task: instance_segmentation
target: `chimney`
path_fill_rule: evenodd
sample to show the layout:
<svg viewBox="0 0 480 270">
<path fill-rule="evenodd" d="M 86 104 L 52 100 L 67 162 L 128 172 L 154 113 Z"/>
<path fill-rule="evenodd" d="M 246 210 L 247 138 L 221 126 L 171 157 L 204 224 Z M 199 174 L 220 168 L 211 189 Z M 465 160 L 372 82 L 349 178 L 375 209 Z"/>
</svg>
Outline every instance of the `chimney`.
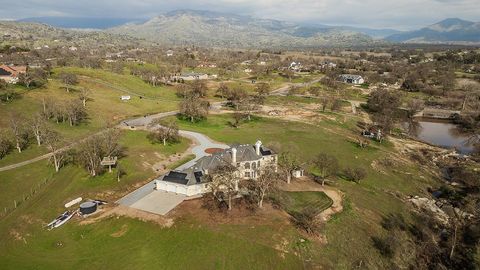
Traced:
<svg viewBox="0 0 480 270">
<path fill-rule="evenodd" d="M 235 165 L 236 165 L 237 161 L 237 150 L 236 148 L 232 148 L 231 150 L 232 154 L 232 164 Z"/>
<path fill-rule="evenodd" d="M 260 146 L 261 148 L 262 143 L 259 139 L 255 144 L 256 154 L 260 156 Z"/>
</svg>

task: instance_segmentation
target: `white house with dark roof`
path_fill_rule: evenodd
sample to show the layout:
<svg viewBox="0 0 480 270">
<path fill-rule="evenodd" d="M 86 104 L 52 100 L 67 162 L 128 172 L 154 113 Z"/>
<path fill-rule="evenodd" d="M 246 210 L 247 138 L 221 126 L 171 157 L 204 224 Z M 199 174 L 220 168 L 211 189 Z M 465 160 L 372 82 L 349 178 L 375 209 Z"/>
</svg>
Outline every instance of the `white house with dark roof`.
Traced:
<svg viewBox="0 0 480 270">
<path fill-rule="evenodd" d="M 363 77 L 359 75 L 345 74 L 343 74 L 339 76 L 339 80 L 345 83 L 354 84 L 361 84 L 365 83 L 365 81 Z"/>
<path fill-rule="evenodd" d="M 277 154 L 270 149 L 262 145 L 261 141 L 257 141 L 255 145 L 247 144 L 242 145 L 238 144 L 232 145 L 227 149 L 199 159 L 193 166 L 182 171 L 171 171 L 154 182 L 157 190 L 172 192 L 189 196 L 194 196 L 208 192 L 208 181 L 206 177 L 210 172 L 221 166 L 229 164 L 235 166 L 240 177 L 244 179 L 257 179 L 260 170 L 266 166 L 277 166 Z"/>
</svg>

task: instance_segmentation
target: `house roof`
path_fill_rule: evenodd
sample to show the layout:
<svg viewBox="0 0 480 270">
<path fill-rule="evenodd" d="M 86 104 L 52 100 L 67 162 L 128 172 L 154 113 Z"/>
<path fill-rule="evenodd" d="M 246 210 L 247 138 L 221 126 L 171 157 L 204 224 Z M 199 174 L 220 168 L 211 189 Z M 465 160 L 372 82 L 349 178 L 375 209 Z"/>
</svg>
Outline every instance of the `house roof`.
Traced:
<svg viewBox="0 0 480 270">
<path fill-rule="evenodd" d="M 191 168 L 185 170 L 181 172 L 177 171 L 171 171 L 167 174 L 162 177 L 161 180 L 168 182 L 185 185 L 192 185 L 201 183 L 203 179 L 203 173 L 200 171 L 195 171 Z"/>
<path fill-rule="evenodd" d="M 343 79 L 347 79 L 354 80 L 362 79 L 362 76 L 358 75 L 348 74 L 343 74 L 339 76 Z"/>
<path fill-rule="evenodd" d="M 21 73 L 25 73 L 27 69 L 27 67 L 25 66 L 15 66 L 1 65 L 0 68 L 0 75 L 7 76 L 11 76 L 15 77 L 17 76 Z"/>
<path fill-rule="evenodd" d="M 234 144 L 229 148 L 211 155 L 200 158 L 192 167 L 182 171 L 171 171 L 159 180 L 185 185 L 192 185 L 204 182 L 204 172 L 215 169 L 221 166 L 232 164 L 232 150 L 234 147 L 237 151 L 237 162 L 257 161 L 264 156 L 274 155 L 273 151 L 263 146 L 260 146 L 260 155 L 256 155 L 256 150 L 254 145 L 246 144 L 242 145 L 238 144 Z"/>
<path fill-rule="evenodd" d="M 213 154 L 214 155 L 204 157 L 198 160 L 196 164 L 193 166 L 195 170 L 211 170 L 216 168 L 222 165 L 232 164 L 232 150 L 234 147 L 237 151 L 236 156 L 236 161 L 239 162 L 256 161 L 260 159 L 264 156 L 268 156 L 274 154 L 273 151 L 263 146 L 260 147 L 260 155 L 257 155 L 256 151 L 255 146 L 248 144 L 243 145 L 237 144 L 233 144 L 230 148 Z"/>
</svg>

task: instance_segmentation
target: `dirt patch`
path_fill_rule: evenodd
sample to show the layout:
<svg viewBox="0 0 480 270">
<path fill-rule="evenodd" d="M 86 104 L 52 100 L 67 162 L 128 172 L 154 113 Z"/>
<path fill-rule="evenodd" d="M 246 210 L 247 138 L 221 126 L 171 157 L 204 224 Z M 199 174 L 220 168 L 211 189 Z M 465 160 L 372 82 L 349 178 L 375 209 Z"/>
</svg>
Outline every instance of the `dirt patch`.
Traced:
<svg viewBox="0 0 480 270">
<path fill-rule="evenodd" d="M 25 237 L 22 236 L 19 232 L 14 229 L 13 229 L 9 231 L 9 233 L 15 240 L 24 242 L 26 244 L 27 242 L 25 238 Z"/>
<path fill-rule="evenodd" d="M 125 224 L 124 224 L 119 231 L 115 232 L 109 235 L 116 238 L 118 238 L 124 235 L 128 230 L 128 226 Z"/>
<path fill-rule="evenodd" d="M 86 225 L 94 223 L 99 222 L 104 219 L 113 216 L 118 216 L 128 217 L 136 219 L 143 221 L 147 221 L 155 223 L 163 227 L 170 227 L 174 224 L 173 219 L 167 218 L 156 214 L 150 213 L 129 207 L 120 205 L 107 208 L 99 215 L 89 217 L 81 221 L 79 225 Z"/>
<path fill-rule="evenodd" d="M 185 201 L 169 212 L 167 216 L 182 219 L 186 217 L 192 217 L 204 224 L 215 227 L 219 224 L 228 224 L 243 225 L 247 224 L 251 226 L 264 225 L 276 225 L 281 219 L 280 223 L 289 224 L 289 215 L 283 211 L 274 207 L 268 203 L 264 204 L 264 208 L 254 210 L 248 209 L 241 199 L 235 199 L 233 209 L 230 211 L 225 211 L 209 210 L 203 207 L 203 198 Z"/>
</svg>

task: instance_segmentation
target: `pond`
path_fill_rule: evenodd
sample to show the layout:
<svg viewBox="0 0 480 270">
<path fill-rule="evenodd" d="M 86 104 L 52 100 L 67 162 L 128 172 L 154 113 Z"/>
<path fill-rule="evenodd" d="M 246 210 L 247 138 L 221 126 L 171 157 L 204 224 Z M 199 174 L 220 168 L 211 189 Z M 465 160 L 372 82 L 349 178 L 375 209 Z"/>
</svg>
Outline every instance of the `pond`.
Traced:
<svg viewBox="0 0 480 270">
<path fill-rule="evenodd" d="M 471 154 L 474 150 L 474 146 L 468 142 L 469 136 L 461 131 L 455 124 L 449 121 L 436 120 L 417 118 L 414 123 L 410 125 L 410 134 L 419 140 L 441 147 L 451 149 L 456 149 L 461 154 Z M 406 123 L 405 126 L 409 126 Z"/>
</svg>

